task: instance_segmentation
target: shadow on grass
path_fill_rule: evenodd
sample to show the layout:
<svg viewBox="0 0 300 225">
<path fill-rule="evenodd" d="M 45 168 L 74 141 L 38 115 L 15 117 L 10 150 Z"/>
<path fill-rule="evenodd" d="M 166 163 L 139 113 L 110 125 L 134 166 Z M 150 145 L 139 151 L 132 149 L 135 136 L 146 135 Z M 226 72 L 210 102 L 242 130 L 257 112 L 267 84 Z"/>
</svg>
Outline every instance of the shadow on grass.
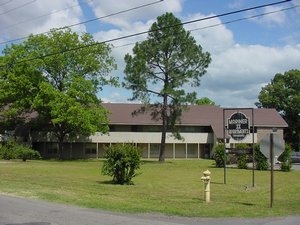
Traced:
<svg viewBox="0 0 300 225">
<path fill-rule="evenodd" d="M 44 158 L 39 161 L 52 162 L 100 162 L 106 160 L 104 159 L 88 158 L 82 159 L 75 158 L 71 159 L 66 159 L 50 158 Z"/>
<path fill-rule="evenodd" d="M 246 206 L 253 206 L 256 204 L 244 202 L 233 202 L 233 203 Z"/>
<path fill-rule="evenodd" d="M 134 185 L 134 182 L 129 184 L 121 184 L 115 183 L 111 180 L 108 180 L 104 181 L 96 181 L 97 184 L 111 185 L 118 186 L 118 185 L 121 186 L 130 186 Z"/>
<path fill-rule="evenodd" d="M 213 184 L 222 185 L 225 183 L 223 182 L 217 182 L 212 181 L 209 183 Z"/>
<path fill-rule="evenodd" d="M 97 184 L 103 184 L 110 185 L 114 185 L 115 183 L 111 180 L 107 180 L 103 181 L 96 181 Z"/>
<path fill-rule="evenodd" d="M 167 160 L 163 162 L 159 162 L 158 159 L 151 159 L 147 160 L 143 159 L 142 161 L 141 159 L 142 164 L 162 164 L 160 165 L 167 164 L 171 164 L 175 162 Z"/>
<path fill-rule="evenodd" d="M 223 167 L 217 167 L 213 164 L 206 167 L 211 168 L 217 169 L 215 168 L 220 169 L 225 168 Z"/>
</svg>

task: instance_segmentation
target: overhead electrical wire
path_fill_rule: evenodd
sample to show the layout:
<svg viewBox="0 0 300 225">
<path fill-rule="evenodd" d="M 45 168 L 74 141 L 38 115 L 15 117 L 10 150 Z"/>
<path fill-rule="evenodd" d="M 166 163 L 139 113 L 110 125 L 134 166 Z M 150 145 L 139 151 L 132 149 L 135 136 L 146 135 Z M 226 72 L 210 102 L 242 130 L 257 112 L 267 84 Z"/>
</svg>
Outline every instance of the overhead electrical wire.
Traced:
<svg viewBox="0 0 300 225">
<path fill-rule="evenodd" d="M 191 29 L 190 29 L 187 31 L 193 32 L 198 30 L 202 30 L 219 26 L 227 24 L 229 24 L 242 21 L 265 16 L 276 13 L 293 9 L 298 8 L 300 7 L 300 5 L 296 5 L 294 6 L 277 10 L 271 11 L 265 13 L 257 14 L 250 16 L 236 19 L 223 22 L 209 25 L 197 28 Z M 133 43 L 128 43 L 123 45 L 113 46 L 113 48 L 119 48 L 128 46 L 136 44 L 132 42 Z"/>
<path fill-rule="evenodd" d="M 236 19 L 215 24 L 206 26 L 205 27 L 197 28 L 189 30 L 190 32 L 209 28 L 210 28 L 226 24 L 230 24 L 232 23 L 255 18 L 269 15 L 280 12 L 287 11 L 292 9 L 299 8 L 300 6 L 300 5 L 296 5 L 294 6 L 277 10 L 267 12 L 259 14 L 253 15 L 247 17 Z"/>
<path fill-rule="evenodd" d="M 161 2 L 164 0 L 158 0 L 153 2 L 141 5 L 131 8 L 120 11 L 107 15 L 100 17 L 98 17 L 81 22 L 58 28 L 55 29 L 57 30 L 61 30 L 88 23 L 106 18 L 113 16 L 114 16 L 128 12 L 142 8 L 147 7 Z M 24 36 L 26 37 L 22 37 L 7 41 L 1 42 L 0 41 L 0 45 L 9 43 L 24 40 L 26 39 L 30 36 Z M 46 31 L 38 34 L 34 34 L 37 35 L 46 34 L 50 32 L 51 31 Z"/>
<path fill-rule="evenodd" d="M 75 48 L 72 48 L 67 50 L 56 52 L 49 54 L 37 57 L 30 58 L 22 60 L 15 62 L 15 64 L 18 64 L 26 62 L 44 58 L 56 55 L 78 50 L 85 48 L 94 46 L 100 44 L 113 42 L 119 40 L 125 39 L 149 33 L 154 31 L 142 31 L 144 32 L 140 32 L 111 39 L 105 41 L 97 42 L 92 44 L 80 46 Z M 219 17 L 223 17 L 229 15 L 235 14 L 256 9 L 268 7 L 268 6 L 281 4 L 292 0 L 287 0 L 285 1 L 281 1 L 273 3 L 261 5 L 253 7 L 243 9 L 229 12 L 216 15 L 202 18 L 188 21 L 173 25 L 164 27 L 156 30 L 162 30 L 171 28 L 176 26 L 194 23 L 197 22 L 211 19 Z M 298 6 L 290 7 L 291 9 L 293 8 L 300 7 Z M 266 14 L 266 15 L 271 13 L 263 13 Z M 6 65 L 2 65 L 1 67 L 5 66 Z"/>
<path fill-rule="evenodd" d="M 0 6 L 6 5 L 7 4 L 11 2 L 12 2 L 12 0 L 8 0 L 8 1 L 0 4 Z"/>
<path fill-rule="evenodd" d="M 80 3 L 72 5 L 71 6 L 56 10 L 55 10 L 50 13 L 43 14 L 36 17 L 34 17 L 25 21 L 21 21 L 10 25 L 5 27 L 1 28 L 2 32 L 3 30 L 7 30 L 10 29 L 18 25 L 26 23 L 43 18 L 44 17 L 56 14 L 61 12 L 64 11 L 80 6 Z M 85 2 L 91 2 L 94 0 L 88 0 Z M 13 0 L 9 0 L 11 1 Z"/>
<path fill-rule="evenodd" d="M 27 2 L 14 8 L 8 10 L 1 13 L 0 12 L 0 16 L 11 12 L 18 9 L 22 8 L 35 2 L 37 0 L 34 0 Z"/>
</svg>

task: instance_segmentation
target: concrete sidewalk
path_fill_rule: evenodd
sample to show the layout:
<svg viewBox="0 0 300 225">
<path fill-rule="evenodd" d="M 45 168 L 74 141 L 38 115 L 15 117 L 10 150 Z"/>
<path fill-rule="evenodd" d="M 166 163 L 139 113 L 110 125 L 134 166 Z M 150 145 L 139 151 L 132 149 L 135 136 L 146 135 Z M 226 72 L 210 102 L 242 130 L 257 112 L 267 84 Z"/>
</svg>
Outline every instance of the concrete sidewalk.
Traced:
<svg viewBox="0 0 300 225">
<path fill-rule="evenodd" d="M 138 215 L 114 213 L 110 212 L 92 209 L 88 209 L 77 207 L 60 204 L 44 202 L 39 200 L 22 198 L 4 195 L 0 195 L 0 225 L 180 225 L 260 225 L 293 225 L 300 224 L 300 216 L 292 216 L 276 218 L 263 218 L 255 219 L 233 218 L 188 218 L 159 215 L 157 214 L 142 214 Z"/>
</svg>

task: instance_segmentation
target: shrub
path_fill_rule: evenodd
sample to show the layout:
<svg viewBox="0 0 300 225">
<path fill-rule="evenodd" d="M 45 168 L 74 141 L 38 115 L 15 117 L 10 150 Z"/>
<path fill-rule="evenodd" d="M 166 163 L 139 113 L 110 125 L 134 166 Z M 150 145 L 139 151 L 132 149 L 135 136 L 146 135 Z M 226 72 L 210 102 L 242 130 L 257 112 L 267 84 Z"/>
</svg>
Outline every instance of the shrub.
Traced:
<svg viewBox="0 0 300 225">
<path fill-rule="evenodd" d="M 21 159 L 25 162 L 26 160 L 31 159 L 40 159 L 41 157 L 40 153 L 39 152 L 29 148 L 29 147 L 24 146 L 20 145 L 15 147 L 17 148 L 15 149 L 16 153 L 16 158 Z"/>
<path fill-rule="evenodd" d="M 248 154 L 247 156 L 247 151 L 249 148 L 248 144 L 244 143 L 240 143 L 236 144 L 236 149 L 240 150 L 238 152 L 237 163 L 237 167 L 240 169 L 248 169 L 248 163 L 247 165 L 249 158 Z"/>
<path fill-rule="evenodd" d="M 103 165 L 102 170 L 102 174 L 112 176 L 114 184 L 133 184 L 132 178 L 136 176 L 136 170 L 140 168 L 141 160 L 141 153 L 140 149 L 131 144 L 127 143 L 128 144 L 116 144 L 109 147 L 106 150 L 105 156 L 106 160 Z"/>
<path fill-rule="evenodd" d="M 281 155 L 279 159 L 282 163 L 281 164 L 281 170 L 286 172 L 290 171 L 292 167 L 291 156 L 292 149 L 290 145 L 285 145 L 285 149 L 283 153 Z"/>
<path fill-rule="evenodd" d="M 30 148 L 19 144 L 12 140 L 10 140 L 1 146 L 0 147 L 0 158 L 3 159 L 7 160 L 14 159 L 21 159 L 24 161 L 26 161 L 28 159 L 40 159 L 41 157 L 39 152 L 34 150 Z"/>
<path fill-rule="evenodd" d="M 240 155 L 238 156 L 237 165 L 238 163 L 237 167 L 240 169 L 248 169 L 248 163 L 247 165 L 248 160 L 248 156 L 245 154 Z"/>
<path fill-rule="evenodd" d="M 227 154 L 224 156 L 224 149 L 225 151 L 224 146 L 224 144 L 218 144 L 215 148 L 214 156 L 213 157 L 215 161 L 216 167 L 220 168 L 223 167 L 224 167 L 224 157 L 226 157 L 226 162 L 227 160 Z"/>
<path fill-rule="evenodd" d="M 13 159 L 15 158 L 15 154 L 14 153 L 13 148 L 9 148 L 8 146 L 4 145 L 0 145 L 0 159 L 8 160 Z"/>
<path fill-rule="evenodd" d="M 249 148 L 248 144 L 244 143 L 237 143 L 236 146 L 237 149 L 241 149 L 244 150 Z"/>
<path fill-rule="evenodd" d="M 254 154 L 255 162 L 255 166 L 257 170 L 268 170 L 269 166 L 267 159 L 260 151 L 260 147 L 257 143 L 254 147 Z"/>
</svg>

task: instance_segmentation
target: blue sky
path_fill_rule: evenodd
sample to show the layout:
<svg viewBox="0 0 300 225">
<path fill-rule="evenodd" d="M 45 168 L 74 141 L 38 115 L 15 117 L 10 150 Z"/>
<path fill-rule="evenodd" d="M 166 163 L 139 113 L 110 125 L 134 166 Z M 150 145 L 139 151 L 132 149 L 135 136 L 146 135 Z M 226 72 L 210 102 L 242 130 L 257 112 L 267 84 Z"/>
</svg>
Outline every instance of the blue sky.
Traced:
<svg viewBox="0 0 300 225">
<path fill-rule="evenodd" d="M 202 85 L 195 90 L 199 98 L 207 97 L 224 107 L 253 107 L 261 88 L 269 82 L 276 73 L 282 73 L 291 69 L 300 69 L 300 0 L 292 0 L 281 4 L 194 23 L 185 26 L 191 33 L 204 50 L 211 53 L 212 61 L 207 72 L 202 78 Z M 0 42 L 4 42 L 29 35 L 45 32 L 51 29 L 78 23 L 98 17 L 106 17 L 102 19 L 72 27 L 75 32 L 89 32 L 94 36 L 95 40 L 104 41 L 147 30 L 158 16 L 166 12 L 171 12 L 183 22 L 198 19 L 271 3 L 279 2 L 275 0 L 209 0 L 120 0 L 54 0 L 50 1 L 38 0 L 0 0 Z M 112 72 L 113 76 L 118 76 L 121 80 L 124 76 L 124 55 L 131 52 L 134 43 L 146 39 L 146 34 L 136 37 L 113 42 L 112 53 L 118 65 L 118 69 Z M 127 102 L 132 92 L 119 88 L 113 88 L 105 87 L 103 91 L 99 93 L 99 97 L 107 102 Z M 113 16 L 107 16 L 115 13 L 151 3 L 149 6 L 130 11 Z M 264 14 L 266 15 L 257 17 L 255 16 Z"/>
</svg>

